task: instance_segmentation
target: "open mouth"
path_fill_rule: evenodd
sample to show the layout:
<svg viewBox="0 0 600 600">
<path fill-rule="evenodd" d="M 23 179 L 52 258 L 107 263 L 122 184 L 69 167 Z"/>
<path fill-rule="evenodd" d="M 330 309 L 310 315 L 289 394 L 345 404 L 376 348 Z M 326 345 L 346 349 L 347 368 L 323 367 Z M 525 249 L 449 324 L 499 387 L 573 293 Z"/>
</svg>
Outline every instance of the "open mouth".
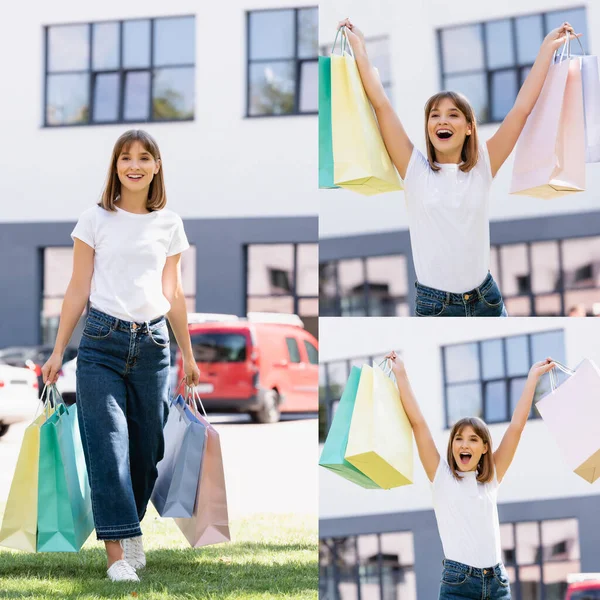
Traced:
<svg viewBox="0 0 600 600">
<path fill-rule="evenodd" d="M 144 176 L 140 175 L 127 175 L 127 178 L 133 181 L 138 181 Z"/>
<path fill-rule="evenodd" d="M 473 456 L 469 453 L 465 453 L 461 452 L 459 456 L 460 456 L 460 460 L 461 464 L 466 465 L 469 463 L 472 457 Z"/>
<path fill-rule="evenodd" d="M 441 129 L 436 132 L 438 139 L 446 140 L 453 136 L 453 132 L 449 130 L 445 129 Z"/>
</svg>

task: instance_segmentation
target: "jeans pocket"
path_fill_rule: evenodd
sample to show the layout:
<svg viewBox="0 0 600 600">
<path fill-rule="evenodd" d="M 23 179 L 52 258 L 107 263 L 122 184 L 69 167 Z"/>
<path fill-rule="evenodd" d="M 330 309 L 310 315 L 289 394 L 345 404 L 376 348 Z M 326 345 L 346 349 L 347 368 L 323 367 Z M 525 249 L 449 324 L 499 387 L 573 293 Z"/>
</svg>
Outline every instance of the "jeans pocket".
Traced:
<svg viewBox="0 0 600 600">
<path fill-rule="evenodd" d="M 469 576 L 467 573 L 462 572 L 449 569 L 444 569 L 442 577 L 441 583 L 448 585 L 455 586 L 459 586 L 464 584 L 467 580 Z"/>
<path fill-rule="evenodd" d="M 416 303 L 415 312 L 417 316 L 432 316 L 434 317 L 442 315 L 446 308 L 446 304 L 441 301 L 435 299 L 429 298 L 423 298 L 417 297 Z"/>
<path fill-rule="evenodd" d="M 506 572 L 504 568 L 502 568 L 500 574 L 495 573 L 494 571 L 494 577 L 501 587 L 509 587 L 510 583 Z"/>
<path fill-rule="evenodd" d="M 155 328 L 149 328 L 148 331 L 150 339 L 158 346 L 164 348 L 169 346 L 170 342 L 169 333 L 166 321 L 159 326 Z"/>
<path fill-rule="evenodd" d="M 496 308 L 500 307 L 503 301 L 501 293 L 496 283 L 494 281 L 493 283 L 486 292 L 481 294 L 481 297 L 484 304 L 491 308 Z"/>
<path fill-rule="evenodd" d="M 112 327 L 105 322 L 88 317 L 83 330 L 82 335 L 91 339 L 99 340 L 108 338 L 112 332 Z"/>
</svg>

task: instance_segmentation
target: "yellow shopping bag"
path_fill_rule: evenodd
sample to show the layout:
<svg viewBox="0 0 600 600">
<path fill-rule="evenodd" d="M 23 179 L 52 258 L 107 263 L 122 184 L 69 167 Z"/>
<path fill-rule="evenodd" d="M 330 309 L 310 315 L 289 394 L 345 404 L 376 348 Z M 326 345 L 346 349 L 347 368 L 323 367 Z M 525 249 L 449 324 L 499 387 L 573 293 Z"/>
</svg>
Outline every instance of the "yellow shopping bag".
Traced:
<svg viewBox="0 0 600 600">
<path fill-rule="evenodd" d="M 345 459 L 385 490 L 413 483 L 413 440 L 412 427 L 403 407 L 398 390 L 395 384 L 375 363 L 372 368 L 366 364 L 362 367 L 360 380 L 345 455 Z"/>
<path fill-rule="evenodd" d="M 375 115 L 362 84 L 355 59 L 347 54 L 331 56 L 331 114 L 334 169 L 334 185 L 365 195 L 371 195 L 403 189 L 399 176 L 389 156 L 381 135 Z"/>
<path fill-rule="evenodd" d="M 37 534 L 38 500 L 38 472 L 40 445 L 40 428 L 54 411 L 47 403 L 44 412 L 31 423 L 25 431 L 3 518 L 0 534 L 0 545 L 16 549 L 32 552 L 36 552 Z"/>
</svg>

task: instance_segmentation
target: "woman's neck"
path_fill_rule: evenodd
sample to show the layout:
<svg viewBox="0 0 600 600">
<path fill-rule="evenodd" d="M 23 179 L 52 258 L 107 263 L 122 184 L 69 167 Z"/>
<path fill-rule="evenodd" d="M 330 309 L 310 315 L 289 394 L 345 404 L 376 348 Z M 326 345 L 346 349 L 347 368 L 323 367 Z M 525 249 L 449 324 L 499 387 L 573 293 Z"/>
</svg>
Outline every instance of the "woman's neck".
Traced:
<svg viewBox="0 0 600 600">
<path fill-rule="evenodd" d="M 447 153 L 442 153 L 436 149 L 435 156 L 436 156 L 435 161 L 440 164 L 458 164 L 462 162 L 462 151 L 461 149 Z"/>
<path fill-rule="evenodd" d="M 131 213 L 144 214 L 150 212 L 147 208 L 148 188 L 138 191 L 133 192 L 122 187 L 120 194 L 119 207 Z"/>
</svg>

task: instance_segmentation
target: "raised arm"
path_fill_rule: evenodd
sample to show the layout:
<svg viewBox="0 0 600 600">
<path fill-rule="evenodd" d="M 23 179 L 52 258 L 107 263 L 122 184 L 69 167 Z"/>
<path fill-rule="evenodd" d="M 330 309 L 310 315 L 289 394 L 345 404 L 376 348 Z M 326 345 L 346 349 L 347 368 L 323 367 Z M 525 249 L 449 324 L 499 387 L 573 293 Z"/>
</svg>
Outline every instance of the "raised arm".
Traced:
<svg viewBox="0 0 600 600">
<path fill-rule="evenodd" d="M 413 149 L 413 146 L 390 102 L 385 93 L 382 83 L 368 57 L 362 32 L 351 23 L 349 19 L 340 22 L 338 27 L 344 26 L 353 51 L 364 88 L 369 100 L 375 111 L 384 143 L 392 161 L 402 178 L 404 178 Z"/>
<path fill-rule="evenodd" d="M 544 374 L 548 372 L 556 366 L 550 357 L 544 361 L 538 362 L 531 367 L 523 392 L 515 409 L 510 423 L 497 450 L 494 453 L 494 461 L 498 483 L 502 480 L 512 461 L 520 440 L 521 436 L 529 415 L 536 387 L 540 377 Z"/>
<path fill-rule="evenodd" d="M 519 92 L 514 105 L 496 132 L 487 142 L 488 151 L 490 158 L 493 178 L 511 153 L 526 122 L 537 101 L 544 84 L 554 53 L 564 42 L 566 38 L 566 30 L 575 35 L 572 26 L 566 22 L 561 27 L 552 31 L 547 35 L 542 44 L 534 64 Z M 578 34 L 574 37 L 579 37 L 583 34 Z"/>
<path fill-rule="evenodd" d="M 439 464 L 440 456 L 436 447 L 430 431 L 418 404 L 411 386 L 403 363 L 397 356 L 395 352 L 392 352 L 385 357 L 390 359 L 392 363 L 392 367 L 397 383 L 403 406 L 411 424 L 415 438 L 420 458 L 428 478 L 432 483 Z"/>
</svg>

